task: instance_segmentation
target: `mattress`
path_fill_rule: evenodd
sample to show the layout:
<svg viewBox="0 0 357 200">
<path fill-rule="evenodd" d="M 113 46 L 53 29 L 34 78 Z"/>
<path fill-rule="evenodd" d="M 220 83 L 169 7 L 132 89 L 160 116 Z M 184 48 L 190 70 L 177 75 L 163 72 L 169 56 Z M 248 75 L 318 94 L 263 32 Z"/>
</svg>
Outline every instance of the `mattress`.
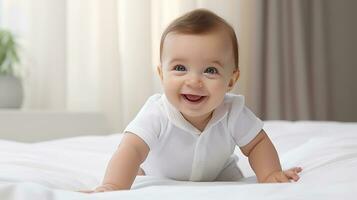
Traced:
<svg viewBox="0 0 357 200">
<path fill-rule="evenodd" d="M 177 181 L 162 178 L 147 176 L 137 176 L 131 190 L 91 194 L 79 193 L 78 190 L 85 190 L 92 189 L 101 183 L 107 163 L 120 142 L 122 134 L 114 134 L 106 136 L 83 136 L 33 143 L 24 143 L 7 140 L 0 140 L 0 200 L 15 199 L 46 199 L 50 200 L 65 199 L 154 199 L 158 200 L 165 199 L 273 199 L 356 199 L 357 192 L 357 123 L 306 121 L 293 122 L 287 121 L 266 121 L 264 128 L 277 149 L 283 169 L 287 169 L 294 166 L 301 166 L 303 171 L 298 182 L 282 183 L 258 184 L 246 157 L 238 149 L 234 152 L 240 157 L 238 164 L 245 177 L 239 182 L 199 182 Z"/>
</svg>

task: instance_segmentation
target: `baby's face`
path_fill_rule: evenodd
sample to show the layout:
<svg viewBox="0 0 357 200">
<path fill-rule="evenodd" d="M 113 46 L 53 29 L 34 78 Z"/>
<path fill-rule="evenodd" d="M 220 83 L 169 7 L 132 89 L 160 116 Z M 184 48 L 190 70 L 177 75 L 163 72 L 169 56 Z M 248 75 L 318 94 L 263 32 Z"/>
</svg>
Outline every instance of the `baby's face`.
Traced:
<svg viewBox="0 0 357 200">
<path fill-rule="evenodd" d="M 230 37 L 226 31 L 216 31 L 199 35 L 192 34 L 170 33 L 166 36 L 163 47 L 162 59 L 161 66 L 158 67 L 159 74 L 163 85 L 164 91 L 170 103 L 180 111 L 186 119 L 192 117 L 203 117 L 209 115 L 223 101 L 225 93 L 229 91 L 234 85 L 239 75 L 239 71 L 235 70 L 232 46 Z"/>
</svg>

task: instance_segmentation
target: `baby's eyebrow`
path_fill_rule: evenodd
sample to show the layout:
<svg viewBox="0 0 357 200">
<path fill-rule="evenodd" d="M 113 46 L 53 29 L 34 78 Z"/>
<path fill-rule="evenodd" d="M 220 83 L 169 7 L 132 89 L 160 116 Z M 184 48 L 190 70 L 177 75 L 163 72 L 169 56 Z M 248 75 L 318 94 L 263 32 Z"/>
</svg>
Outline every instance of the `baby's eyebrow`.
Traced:
<svg viewBox="0 0 357 200">
<path fill-rule="evenodd" d="M 188 60 L 184 58 L 174 58 L 170 60 L 169 59 L 169 64 L 176 63 L 184 63 Z M 223 68 L 224 68 L 224 66 L 222 62 L 218 60 L 207 60 L 208 62 L 206 63 L 212 63 L 217 65 Z"/>
<path fill-rule="evenodd" d="M 218 65 L 223 68 L 224 68 L 224 65 L 218 60 L 214 60 L 210 62 Z"/>
<path fill-rule="evenodd" d="M 187 60 L 183 58 L 173 58 L 173 59 L 169 61 L 169 63 L 173 63 L 176 62 L 181 63 L 179 62 L 184 62 Z"/>
</svg>

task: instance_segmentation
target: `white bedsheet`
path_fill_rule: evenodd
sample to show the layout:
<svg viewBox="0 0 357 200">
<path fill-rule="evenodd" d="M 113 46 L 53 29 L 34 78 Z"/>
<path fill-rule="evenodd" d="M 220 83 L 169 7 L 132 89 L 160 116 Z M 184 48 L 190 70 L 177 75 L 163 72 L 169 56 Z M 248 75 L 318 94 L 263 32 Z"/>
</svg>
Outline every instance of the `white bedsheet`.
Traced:
<svg viewBox="0 0 357 200">
<path fill-rule="evenodd" d="M 106 193 L 86 194 L 74 192 L 78 190 L 90 189 L 98 185 L 103 177 L 106 165 L 120 140 L 120 135 L 79 137 L 31 144 L 0 140 L 0 200 L 15 199 L 47 199 L 51 200 L 66 199 L 180 199 L 296 199 L 357 199 L 357 123 L 317 122 L 301 122 L 269 121 L 263 126 L 277 148 L 284 169 L 296 166 L 303 167 L 300 181 L 296 183 L 276 184 L 257 184 L 253 173 L 249 166 L 247 159 L 238 151 L 236 151 L 240 158 L 239 164 L 246 178 L 239 182 L 182 182 L 146 176 L 136 178 L 132 191 L 119 191 Z"/>
</svg>

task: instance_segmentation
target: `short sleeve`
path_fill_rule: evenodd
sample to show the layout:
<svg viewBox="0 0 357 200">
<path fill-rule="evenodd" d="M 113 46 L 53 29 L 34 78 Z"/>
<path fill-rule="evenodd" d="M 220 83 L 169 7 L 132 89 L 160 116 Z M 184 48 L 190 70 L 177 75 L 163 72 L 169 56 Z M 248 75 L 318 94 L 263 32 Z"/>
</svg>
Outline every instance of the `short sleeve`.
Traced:
<svg viewBox="0 0 357 200">
<path fill-rule="evenodd" d="M 240 97 L 233 100 L 232 104 L 232 108 L 230 116 L 228 123 L 229 128 L 235 142 L 239 147 L 245 146 L 246 145 L 256 137 L 262 129 L 263 127 L 263 122 L 257 117 L 255 115 L 251 110 L 244 105 L 244 99 L 241 95 L 236 97 Z"/>
<path fill-rule="evenodd" d="M 157 94 L 150 97 L 144 105 L 136 116 L 128 125 L 125 129 L 124 134 L 129 132 L 134 134 L 140 137 L 148 145 L 151 150 L 158 141 L 159 136 L 161 131 L 162 117 L 162 110 L 159 103 L 161 95 Z"/>
</svg>

